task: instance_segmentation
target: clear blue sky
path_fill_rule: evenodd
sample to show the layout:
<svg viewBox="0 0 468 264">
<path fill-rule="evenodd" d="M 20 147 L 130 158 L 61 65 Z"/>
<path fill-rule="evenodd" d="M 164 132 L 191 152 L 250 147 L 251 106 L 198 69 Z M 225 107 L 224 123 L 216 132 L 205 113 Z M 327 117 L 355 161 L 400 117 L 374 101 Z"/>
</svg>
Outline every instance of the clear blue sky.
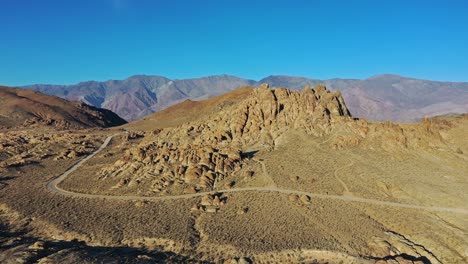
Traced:
<svg viewBox="0 0 468 264">
<path fill-rule="evenodd" d="M 362 78 L 381 73 L 390 73 L 436 80 L 468 81 L 468 1 L 394 0 L 351 1 L 277 0 L 260 1 L 225 0 L 73 0 L 0 0 L 0 85 L 20 85 L 36 83 L 69 84 L 87 80 L 121 79 L 136 74 L 162 75 L 172 78 L 185 78 L 219 74 L 229 74 L 247 78 L 256 79 L 275 74 L 280 74 L 320 78 Z"/>
</svg>

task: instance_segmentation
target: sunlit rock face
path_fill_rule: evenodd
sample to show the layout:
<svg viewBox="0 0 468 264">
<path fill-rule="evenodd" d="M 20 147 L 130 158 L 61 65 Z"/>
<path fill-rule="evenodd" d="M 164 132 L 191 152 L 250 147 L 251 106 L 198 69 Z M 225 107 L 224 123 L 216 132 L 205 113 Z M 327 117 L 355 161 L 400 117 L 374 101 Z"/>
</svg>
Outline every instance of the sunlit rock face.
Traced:
<svg viewBox="0 0 468 264">
<path fill-rule="evenodd" d="M 174 128 L 166 128 L 147 136 L 139 145 L 129 149 L 124 157 L 101 171 L 100 177 L 104 179 L 117 177 L 121 179 L 115 188 L 140 184 L 150 185 L 151 192 L 161 192 L 176 183 L 188 186 L 189 190 L 204 190 L 213 188 L 216 180 L 224 179 L 239 170 L 242 166 L 242 149 L 257 144 L 269 145 L 274 144 L 274 139 L 289 129 L 303 129 L 312 135 L 319 136 L 329 133 L 332 124 L 351 120 L 351 116 L 340 93 L 328 91 L 325 86 L 319 85 L 313 88 L 307 86 L 301 91 L 293 91 L 283 88 L 270 89 L 266 83 L 257 88 L 251 88 L 245 98 L 235 104 L 228 105 L 209 115 L 194 122 L 188 122 Z"/>
</svg>

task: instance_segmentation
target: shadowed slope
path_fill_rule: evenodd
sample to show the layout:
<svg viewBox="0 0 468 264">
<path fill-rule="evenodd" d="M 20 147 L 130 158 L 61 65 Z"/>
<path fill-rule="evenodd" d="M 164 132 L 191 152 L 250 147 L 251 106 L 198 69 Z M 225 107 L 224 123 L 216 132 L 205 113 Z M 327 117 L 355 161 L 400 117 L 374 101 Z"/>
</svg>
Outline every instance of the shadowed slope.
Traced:
<svg viewBox="0 0 468 264">
<path fill-rule="evenodd" d="M 80 102 L 72 102 L 53 96 L 46 95 L 38 92 L 14 88 L 4 87 L 0 86 L 0 126 L 9 127 L 44 125 L 50 125 L 61 129 L 70 128 L 107 127 L 115 126 L 125 124 L 125 120 L 108 110 L 96 108 Z"/>
</svg>

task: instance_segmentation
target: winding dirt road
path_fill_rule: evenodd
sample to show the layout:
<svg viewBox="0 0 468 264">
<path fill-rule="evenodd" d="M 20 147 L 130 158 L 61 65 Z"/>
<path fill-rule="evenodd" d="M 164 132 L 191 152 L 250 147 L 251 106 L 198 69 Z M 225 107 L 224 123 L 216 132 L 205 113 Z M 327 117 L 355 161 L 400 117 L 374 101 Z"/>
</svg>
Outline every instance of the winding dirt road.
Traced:
<svg viewBox="0 0 468 264">
<path fill-rule="evenodd" d="M 405 208 L 430 211 L 448 212 L 462 214 L 468 214 L 468 209 L 443 207 L 425 206 L 383 201 L 346 195 L 335 195 L 321 194 L 302 191 L 283 189 L 275 187 L 246 187 L 244 188 L 236 188 L 224 190 L 218 190 L 215 192 L 226 193 L 249 192 L 273 192 L 287 194 L 306 195 L 316 198 L 338 200 L 348 202 L 353 202 L 370 204 L 382 206 Z M 136 196 L 118 196 L 80 193 L 68 191 L 58 187 L 58 184 L 64 180 L 74 171 L 105 148 L 110 142 L 115 135 L 113 135 L 106 138 L 106 139 L 100 148 L 73 166 L 62 174 L 47 183 L 47 189 L 54 193 L 72 197 L 95 199 L 125 200 L 134 201 L 136 200 L 157 201 L 183 199 L 187 199 L 200 197 L 214 192 L 203 192 L 192 194 L 188 194 L 169 196 L 152 197 Z M 262 168 L 265 174 L 268 174 L 263 163 Z M 352 165 L 352 163 L 344 166 L 346 167 Z"/>
</svg>

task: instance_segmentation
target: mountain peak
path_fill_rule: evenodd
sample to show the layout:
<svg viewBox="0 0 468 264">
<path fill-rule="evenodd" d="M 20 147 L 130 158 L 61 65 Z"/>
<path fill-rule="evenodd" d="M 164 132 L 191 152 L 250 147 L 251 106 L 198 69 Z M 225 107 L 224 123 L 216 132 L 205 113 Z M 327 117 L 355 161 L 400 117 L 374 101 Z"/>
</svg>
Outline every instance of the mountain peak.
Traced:
<svg viewBox="0 0 468 264">
<path fill-rule="evenodd" d="M 377 80 L 381 79 L 392 80 L 406 79 L 408 78 L 403 76 L 392 74 L 377 74 L 379 75 L 374 75 L 367 78 L 366 80 Z"/>
<path fill-rule="evenodd" d="M 157 75 L 151 75 L 141 74 L 137 74 L 135 75 L 130 76 L 125 80 L 138 79 L 150 79 L 148 78 L 155 79 L 162 79 L 170 81 L 168 80 L 171 80 L 163 76 Z"/>
</svg>

